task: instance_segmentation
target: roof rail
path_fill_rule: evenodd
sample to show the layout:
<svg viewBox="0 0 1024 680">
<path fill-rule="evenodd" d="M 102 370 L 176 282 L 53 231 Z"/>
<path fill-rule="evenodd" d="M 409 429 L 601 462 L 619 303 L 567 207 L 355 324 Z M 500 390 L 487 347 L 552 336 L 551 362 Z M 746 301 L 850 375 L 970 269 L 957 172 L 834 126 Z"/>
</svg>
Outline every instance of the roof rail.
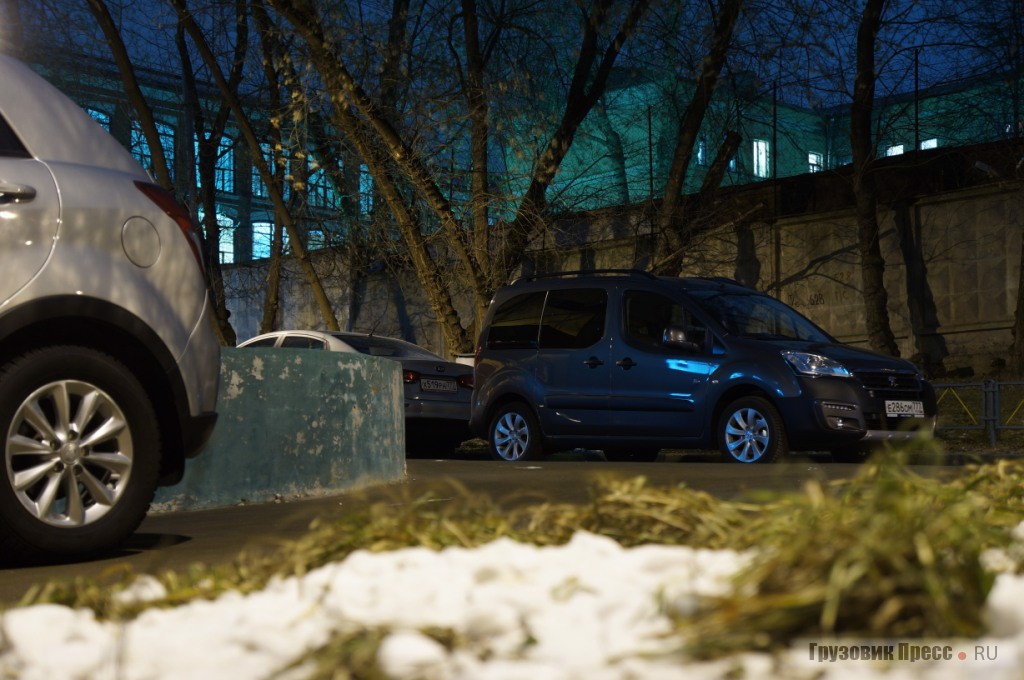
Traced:
<svg viewBox="0 0 1024 680">
<path fill-rule="evenodd" d="M 619 269 L 609 268 L 607 269 L 598 269 L 567 271 L 531 275 L 520 277 L 514 280 L 511 285 L 533 281 L 552 278 L 562 278 L 601 275 L 612 275 L 629 276 L 654 280 L 659 279 L 655 275 L 643 270 L 631 269 Z"/>
</svg>

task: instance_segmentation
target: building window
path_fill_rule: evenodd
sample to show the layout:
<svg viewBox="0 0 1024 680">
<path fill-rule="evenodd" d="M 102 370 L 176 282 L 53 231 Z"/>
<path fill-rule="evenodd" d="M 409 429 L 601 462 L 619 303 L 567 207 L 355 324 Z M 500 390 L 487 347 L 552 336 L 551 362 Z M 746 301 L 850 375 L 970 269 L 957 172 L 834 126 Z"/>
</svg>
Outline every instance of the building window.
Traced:
<svg viewBox="0 0 1024 680">
<path fill-rule="evenodd" d="M 152 174 L 155 174 L 154 170 L 152 152 L 138 122 L 132 122 L 130 149 L 132 154 L 143 167 Z M 169 172 L 173 172 L 174 164 L 174 130 L 170 125 L 157 121 L 156 127 L 162 149 Z"/>
<path fill-rule="evenodd" d="M 233 140 L 227 137 L 223 137 L 220 142 L 215 159 L 214 180 L 215 189 L 220 192 L 235 193 L 234 176 L 234 165 Z M 195 151 L 197 163 L 200 155 L 198 140 L 195 144 Z M 197 172 L 197 186 L 201 186 L 201 181 Z"/>
<path fill-rule="evenodd" d="M 314 161 L 314 169 L 311 169 L 308 175 L 307 184 L 308 200 L 311 205 L 318 208 L 334 209 L 338 206 L 337 194 L 330 179 L 325 171 L 322 167 L 317 166 Z"/>
<path fill-rule="evenodd" d="M 920 146 L 920 150 L 934 149 L 938 147 L 938 138 L 932 138 L 925 140 L 921 141 Z"/>
<path fill-rule="evenodd" d="M 218 256 L 220 264 L 230 264 L 235 262 L 234 235 L 236 226 L 234 220 L 230 217 L 219 212 L 216 217 L 218 229 Z M 204 224 L 204 214 L 201 208 L 198 212 L 197 217 L 200 224 Z"/>
<path fill-rule="evenodd" d="M 235 228 L 229 219 L 226 224 L 221 221 L 223 216 L 218 216 L 218 222 L 221 222 L 220 226 L 218 247 L 219 245 L 219 259 L 221 264 L 230 264 L 235 262 L 235 257 L 234 234 Z"/>
<path fill-rule="evenodd" d="M 252 255 L 253 259 L 262 259 L 269 258 L 271 253 L 273 240 L 274 228 L 274 223 L 267 221 L 262 222 L 254 222 L 252 225 Z M 287 250 L 288 238 L 287 230 L 282 233 L 283 243 L 283 249 Z"/>
<path fill-rule="evenodd" d="M 904 153 L 905 149 L 903 144 L 898 144 L 890 146 L 886 150 L 886 156 L 893 156 L 900 155 Z"/>
<path fill-rule="evenodd" d="M 707 165 L 707 145 L 705 139 L 700 139 L 697 144 L 696 158 L 698 165 L 705 166 Z"/>
<path fill-rule="evenodd" d="M 368 166 L 361 164 L 359 171 L 359 196 L 360 214 L 366 215 L 373 211 L 373 178 L 369 171 Z"/>
<path fill-rule="evenodd" d="M 755 176 L 762 178 L 768 178 L 770 171 L 770 158 L 769 143 L 765 140 L 755 139 L 753 142 L 753 172 Z"/>
<path fill-rule="evenodd" d="M 256 198 L 269 198 L 269 192 L 266 184 L 263 180 L 257 166 L 254 162 L 251 169 L 251 188 L 252 196 Z M 260 148 L 262 157 L 270 172 L 274 173 L 274 156 L 272 148 L 269 143 L 261 143 Z"/>
<path fill-rule="evenodd" d="M 816 152 L 808 152 L 808 171 L 812 173 L 823 171 L 823 154 Z"/>
<path fill-rule="evenodd" d="M 87 108 L 86 110 L 89 115 L 106 130 L 109 132 L 110 128 L 110 114 L 105 111 L 93 108 Z"/>
</svg>

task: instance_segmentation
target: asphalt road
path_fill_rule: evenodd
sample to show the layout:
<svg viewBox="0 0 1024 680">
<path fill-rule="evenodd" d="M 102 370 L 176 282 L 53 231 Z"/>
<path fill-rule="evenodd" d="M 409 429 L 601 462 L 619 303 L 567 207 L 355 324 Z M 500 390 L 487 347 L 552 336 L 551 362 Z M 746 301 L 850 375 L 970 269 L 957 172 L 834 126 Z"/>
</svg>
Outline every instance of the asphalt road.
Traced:
<svg viewBox="0 0 1024 680">
<path fill-rule="evenodd" d="M 0 569 L 0 605 L 13 605 L 35 584 L 78 577 L 105 579 L 129 565 L 135 573 L 158 573 L 168 570 L 183 570 L 193 563 L 218 564 L 230 562 L 242 550 L 272 549 L 302 534 L 313 520 L 353 511 L 375 502 L 401 503 L 430 494 L 440 503 L 458 496 L 460 486 L 475 492 L 483 492 L 506 507 L 544 501 L 577 503 L 587 500 L 588 482 L 600 475 L 646 476 L 652 484 L 669 485 L 683 484 L 725 498 L 739 498 L 758 490 L 798 490 L 809 480 L 829 480 L 854 476 L 859 466 L 833 463 L 826 458 L 792 457 L 784 463 L 766 466 L 717 463 L 712 455 L 668 455 L 656 463 L 608 463 L 597 453 L 564 454 L 535 463 L 500 463 L 472 454 L 449 460 L 408 460 L 406 481 L 376 486 L 328 497 L 200 511 L 150 515 L 119 553 L 101 559 L 65 564 Z M 922 474 L 956 473 L 956 467 L 915 466 Z"/>
</svg>

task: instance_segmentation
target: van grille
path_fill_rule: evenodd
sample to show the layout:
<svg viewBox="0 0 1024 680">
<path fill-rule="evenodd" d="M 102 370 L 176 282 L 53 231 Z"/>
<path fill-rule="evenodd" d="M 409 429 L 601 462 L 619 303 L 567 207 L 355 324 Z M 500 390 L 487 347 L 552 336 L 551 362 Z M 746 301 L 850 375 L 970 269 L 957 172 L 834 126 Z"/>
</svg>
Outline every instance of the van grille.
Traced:
<svg viewBox="0 0 1024 680">
<path fill-rule="evenodd" d="M 880 394 L 892 393 L 901 394 L 920 391 L 921 385 L 917 375 L 912 372 L 872 371 L 854 371 L 854 375 L 867 389 Z"/>
</svg>

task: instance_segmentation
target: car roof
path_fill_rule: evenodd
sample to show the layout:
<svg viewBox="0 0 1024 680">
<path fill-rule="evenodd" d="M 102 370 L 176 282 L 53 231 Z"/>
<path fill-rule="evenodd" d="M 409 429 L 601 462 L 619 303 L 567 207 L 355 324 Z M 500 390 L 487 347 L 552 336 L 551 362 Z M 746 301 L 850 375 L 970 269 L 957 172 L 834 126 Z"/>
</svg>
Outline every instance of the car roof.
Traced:
<svg viewBox="0 0 1024 680">
<path fill-rule="evenodd" d="M 64 162 L 115 169 L 148 178 L 147 174 L 126 149 L 111 136 L 79 106 L 21 61 L 7 55 L 0 54 L 0 111 L 31 155 L 44 162 Z"/>
<path fill-rule="evenodd" d="M 239 344 L 240 348 L 258 340 L 271 337 L 275 338 L 287 335 L 308 336 L 320 338 L 328 342 L 331 337 L 343 342 L 347 339 L 378 339 L 385 342 L 405 345 L 412 349 L 431 355 L 442 361 L 448 361 L 442 357 L 414 343 L 395 337 L 348 331 L 330 331 L 295 329 L 287 329 L 268 332 L 252 337 Z"/>
<path fill-rule="evenodd" d="M 526 276 L 517 279 L 504 288 L 507 292 L 520 289 L 531 290 L 568 287 L 581 283 L 590 285 L 616 283 L 627 280 L 651 284 L 658 286 L 664 285 L 683 288 L 685 290 L 715 290 L 751 294 L 764 294 L 727 277 L 678 277 L 658 276 L 642 270 L 618 269 L 599 269 L 597 270 L 567 271 Z"/>
</svg>

